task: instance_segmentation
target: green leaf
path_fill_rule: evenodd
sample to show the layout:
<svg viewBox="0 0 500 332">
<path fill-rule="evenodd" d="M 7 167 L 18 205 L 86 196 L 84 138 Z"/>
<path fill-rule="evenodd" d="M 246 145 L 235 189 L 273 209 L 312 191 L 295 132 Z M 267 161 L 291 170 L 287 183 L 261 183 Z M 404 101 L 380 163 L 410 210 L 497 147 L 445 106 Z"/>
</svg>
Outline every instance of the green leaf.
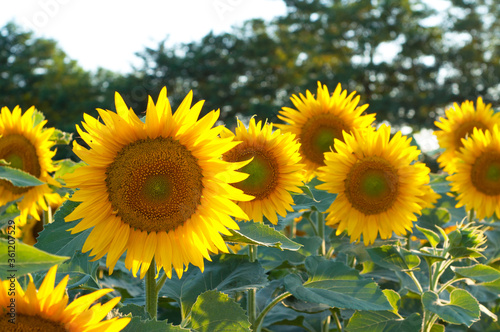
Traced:
<svg viewBox="0 0 500 332">
<path fill-rule="evenodd" d="M 64 132 L 58 129 L 55 129 L 49 140 L 53 141 L 56 145 L 67 145 L 71 142 L 73 134 L 71 133 Z"/>
<path fill-rule="evenodd" d="M 361 278 L 357 270 L 350 268 L 340 262 L 328 261 L 321 257 L 311 256 L 306 259 L 305 266 L 311 278 L 303 284 L 301 279 L 296 275 L 287 275 L 284 279 L 285 288 L 300 300 L 323 304 L 339 308 L 361 310 L 391 310 L 392 307 L 384 294 L 379 288 L 377 284 L 371 280 Z"/>
<path fill-rule="evenodd" d="M 383 292 L 386 297 L 391 305 L 393 309 L 392 312 L 394 312 L 396 315 L 398 312 L 399 305 L 401 298 L 400 294 L 393 290 L 390 289 L 387 289 L 383 290 Z"/>
<path fill-rule="evenodd" d="M 466 291 L 461 289 L 454 289 L 450 295 L 450 301 L 446 302 L 440 299 L 436 293 L 431 291 L 426 291 L 422 296 L 422 303 L 425 309 L 438 315 L 443 320 L 452 324 L 464 324 L 470 327 L 475 322 L 479 320 L 480 314 L 480 310 L 479 305 L 476 299 Z"/>
<path fill-rule="evenodd" d="M 60 264 L 70 258 L 68 257 L 53 255 L 26 244 L 15 241 L 11 241 L 11 237 L 8 241 L 4 239 L 0 239 L 0 272 L 2 276 L 14 274 L 18 277 L 26 274 L 48 269 L 54 265 Z"/>
<path fill-rule="evenodd" d="M 193 306 L 191 313 L 191 328 L 200 332 L 211 332 L 215 331 L 222 332 L 226 331 L 229 332 L 251 331 L 249 322 L 245 312 L 238 303 L 231 299 L 225 294 L 212 290 L 210 290 L 200 295 Z"/>
<path fill-rule="evenodd" d="M 235 255 L 213 256 L 213 262 L 206 262 L 203 274 L 198 268 L 190 267 L 179 281 L 176 274 L 165 284 L 159 294 L 175 300 L 180 306 L 184 316 L 187 316 L 192 306 L 200 294 L 206 291 L 215 289 L 227 293 L 233 293 L 246 290 L 250 288 L 260 288 L 265 286 L 268 281 L 264 270 L 258 262 L 249 262 L 247 256 Z"/>
<path fill-rule="evenodd" d="M 472 279 L 481 282 L 492 282 L 500 278 L 500 271 L 488 266 L 482 264 L 478 264 L 473 266 L 457 267 L 452 266 L 451 268 L 455 273 L 459 277 L 464 277 Z"/>
<path fill-rule="evenodd" d="M 159 321 L 149 320 L 145 321 L 138 317 L 133 317 L 129 323 L 121 332 L 135 332 L 139 331 L 156 332 L 188 332 L 192 330 L 186 329 L 179 326 L 175 326 L 164 321 Z"/>
<path fill-rule="evenodd" d="M 430 176 L 430 180 L 429 184 L 433 190 L 437 193 L 442 195 L 444 194 L 445 195 L 450 192 L 450 182 L 446 180 L 447 174 L 439 174 L 431 173 Z"/>
<path fill-rule="evenodd" d="M 131 314 L 133 318 L 134 317 L 137 317 L 145 320 L 149 320 L 152 318 L 151 317 L 147 311 L 146 311 L 144 306 L 140 306 L 135 304 L 128 304 L 118 309 L 121 314 L 126 315 Z"/>
<path fill-rule="evenodd" d="M 79 221 L 65 222 L 64 218 L 72 212 L 80 203 L 71 201 L 65 201 L 54 215 L 53 222 L 44 226 L 44 230 L 40 232 L 35 245 L 38 248 L 54 254 L 65 255 L 72 256 L 77 250 L 81 250 L 85 241 L 90 233 L 90 229 L 73 235 L 69 230 L 75 226 Z"/>
<path fill-rule="evenodd" d="M 57 162 L 57 166 L 60 168 L 54 173 L 54 178 L 59 178 L 68 173 L 72 173 L 76 169 L 80 167 L 85 165 L 85 163 L 81 161 L 79 162 L 75 162 L 69 159 L 65 159 Z"/>
<path fill-rule="evenodd" d="M 407 250 L 403 248 L 389 245 L 385 245 L 377 248 L 368 248 L 367 251 L 372 259 L 374 263 L 375 263 L 385 268 L 387 268 L 393 271 L 405 271 L 410 270 L 416 267 L 421 263 L 419 257 L 413 254 Z"/>
<path fill-rule="evenodd" d="M 315 207 L 319 212 L 325 212 L 329 208 L 331 204 L 336 198 L 336 194 L 331 194 L 324 190 L 321 190 L 314 188 L 318 185 L 323 183 L 316 178 L 314 178 L 302 188 L 305 194 L 299 195 L 294 195 L 293 197 L 295 205 L 293 210 L 297 211 L 301 209 L 311 209 L 311 207 Z"/>
<path fill-rule="evenodd" d="M 45 184 L 45 182 L 41 181 L 37 178 L 32 175 L 21 170 L 20 169 L 12 168 L 8 166 L 0 166 L 0 178 L 11 182 L 14 186 L 23 187 L 39 186 L 40 185 Z"/>
<path fill-rule="evenodd" d="M 434 324 L 431 328 L 430 332 L 445 332 L 445 326 L 440 324 Z"/>
<path fill-rule="evenodd" d="M 269 247 L 274 247 L 289 250 L 296 250 L 300 249 L 301 245 L 287 238 L 286 236 L 270 227 L 261 223 L 249 222 L 237 222 L 240 228 L 239 230 L 231 230 L 232 234 L 231 236 L 222 236 L 226 242 L 230 242 L 248 244 L 254 244 Z"/>
<path fill-rule="evenodd" d="M 389 311 L 365 311 L 361 312 L 356 312 L 351 318 L 346 328 L 347 331 L 358 332 L 364 331 L 377 332 L 388 332 L 392 331 L 397 332 L 401 331 L 408 332 L 419 331 L 421 326 L 422 320 L 418 313 L 414 313 L 405 319 L 400 318 L 399 316 Z"/>
<path fill-rule="evenodd" d="M 424 234 L 427 239 L 433 248 L 436 248 L 437 246 L 440 242 L 441 241 L 439 235 L 429 229 L 418 227 L 420 226 L 416 226 L 417 229 Z"/>
</svg>

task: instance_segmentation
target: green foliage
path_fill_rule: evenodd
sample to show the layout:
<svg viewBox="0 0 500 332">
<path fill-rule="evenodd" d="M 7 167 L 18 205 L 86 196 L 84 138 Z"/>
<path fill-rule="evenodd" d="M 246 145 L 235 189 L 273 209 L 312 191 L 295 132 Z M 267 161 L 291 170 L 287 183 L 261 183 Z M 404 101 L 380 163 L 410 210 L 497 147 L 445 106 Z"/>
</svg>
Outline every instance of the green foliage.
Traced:
<svg viewBox="0 0 500 332">
<path fill-rule="evenodd" d="M 8 276 L 9 274 L 13 274 L 19 277 L 26 274 L 48 269 L 55 264 L 59 264 L 67 260 L 69 257 L 53 255 L 26 244 L 15 241 L 8 241 L 4 239 L 0 239 L 0 274 L 3 276 Z"/>
<path fill-rule="evenodd" d="M 204 332 L 218 331 L 225 332 L 237 332 L 250 331 L 250 324 L 244 311 L 240 306 L 226 295 L 216 291 L 212 290 L 200 294 L 193 306 L 191 313 L 191 328 L 197 331 Z"/>
<path fill-rule="evenodd" d="M 422 297 L 422 302 L 425 309 L 438 315 L 444 321 L 454 324 L 464 324 L 470 327 L 475 322 L 479 320 L 480 314 L 479 304 L 476 299 L 465 290 L 456 289 L 450 293 L 450 302 L 445 302 L 439 299 L 437 294 L 431 291 L 425 292 Z"/>
<path fill-rule="evenodd" d="M 44 184 L 44 182 L 35 177 L 30 174 L 23 171 L 19 169 L 13 168 L 6 166 L 0 166 L 0 179 L 6 180 L 10 182 L 15 186 L 24 187 L 34 186 L 38 186 Z"/>
</svg>

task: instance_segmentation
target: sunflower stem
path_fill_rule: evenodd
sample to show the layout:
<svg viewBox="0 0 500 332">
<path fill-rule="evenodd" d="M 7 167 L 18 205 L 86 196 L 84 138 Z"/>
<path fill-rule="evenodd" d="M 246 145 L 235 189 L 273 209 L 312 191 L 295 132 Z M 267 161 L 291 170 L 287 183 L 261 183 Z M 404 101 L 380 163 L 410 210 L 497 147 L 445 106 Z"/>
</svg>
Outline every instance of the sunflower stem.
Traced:
<svg viewBox="0 0 500 332">
<path fill-rule="evenodd" d="M 248 289 L 247 296 L 247 308 L 248 318 L 251 325 L 253 325 L 257 317 L 256 296 L 256 289 L 254 288 L 250 288 L 252 289 Z M 249 246 L 248 244 L 249 256 L 249 261 L 254 263 L 257 259 L 257 245 L 251 244 Z"/>
<path fill-rule="evenodd" d="M 165 273 L 164 273 L 157 282 L 156 285 L 156 293 L 159 294 L 159 293 L 161 290 L 161 289 L 165 283 L 167 278 L 167 274 Z"/>
<path fill-rule="evenodd" d="M 473 222 L 474 218 L 474 209 L 471 209 L 468 214 L 468 222 L 471 223 Z"/>
<path fill-rule="evenodd" d="M 333 309 L 335 310 L 330 309 L 331 312 L 334 318 L 337 328 L 337 329 L 339 332 L 343 332 L 343 329 L 339 318 L 337 313 L 338 311 L 338 309 Z"/>
<path fill-rule="evenodd" d="M 280 295 L 275 298 L 264 308 L 255 321 L 252 325 L 252 330 L 255 332 L 261 332 L 262 326 L 261 326 L 265 317 L 270 310 L 276 305 L 286 298 L 292 295 L 292 294 L 288 291 Z"/>
<path fill-rule="evenodd" d="M 43 224 L 44 226 L 48 224 L 52 223 L 52 210 L 50 205 L 49 202 L 46 201 L 47 209 L 47 211 L 44 210 L 43 213 Z"/>
<path fill-rule="evenodd" d="M 317 211 L 317 225 L 318 235 L 321 239 L 321 245 L 319 249 L 319 255 L 321 256 L 325 256 L 326 252 L 325 235 L 325 225 L 323 215 L 321 212 Z"/>
<path fill-rule="evenodd" d="M 153 320 L 156 320 L 157 316 L 158 294 L 157 289 L 157 285 L 155 279 L 155 271 L 156 267 L 155 260 L 154 257 L 147 271 L 145 280 L 146 300 L 145 298 L 146 304 L 146 310 L 150 315 Z"/>
</svg>

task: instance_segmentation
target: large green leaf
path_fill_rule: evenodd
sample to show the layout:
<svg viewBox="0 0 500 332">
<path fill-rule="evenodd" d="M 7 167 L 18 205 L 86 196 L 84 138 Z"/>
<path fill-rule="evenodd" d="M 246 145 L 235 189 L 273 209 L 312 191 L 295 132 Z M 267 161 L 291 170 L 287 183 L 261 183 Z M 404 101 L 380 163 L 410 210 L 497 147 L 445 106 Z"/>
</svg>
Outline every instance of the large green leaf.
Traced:
<svg viewBox="0 0 500 332">
<path fill-rule="evenodd" d="M 37 243 L 35 246 L 41 249 L 54 254 L 65 255 L 72 256 L 77 250 L 81 250 L 90 230 L 75 234 L 71 234 L 69 230 L 75 226 L 79 221 L 65 222 L 64 218 L 74 210 L 79 204 L 78 202 L 66 201 L 57 211 L 54 216 L 54 221 L 50 224 L 44 226 L 44 230 L 40 232 Z"/>
<path fill-rule="evenodd" d="M 238 303 L 228 297 L 228 295 L 212 290 L 210 290 L 200 295 L 193 306 L 191 313 L 191 327 L 198 332 L 211 332 L 215 331 L 222 332 L 237 332 L 250 331 L 250 324 L 244 311 Z"/>
<path fill-rule="evenodd" d="M 23 187 L 39 186 L 45 183 L 32 175 L 21 170 L 20 169 L 12 168 L 8 166 L 0 166 L 0 178 L 11 182 L 14 186 Z"/>
<path fill-rule="evenodd" d="M 451 267 L 457 276 L 461 277 L 465 277 L 481 282 L 492 282 L 500 278 L 500 271 L 489 266 L 487 266 L 482 264 L 478 264 L 473 266 L 457 267 Z"/>
<path fill-rule="evenodd" d="M 403 248 L 389 245 L 385 245 L 377 248 L 368 248 L 367 251 L 372 259 L 374 263 L 391 270 L 396 272 L 410 270 L 416 267 L 421 263 L 419 257 L 413 254 L 407 250 Z"/>
<path fill-rule="evenodd" d="M 270 227 L 261 223 L 247 222 L 237 222 L 240 228 L 239 230 L 231 230 L 232 234 L 231 236 L 224 236 L 224 240 L 227 242 L 241 243 L 246 244 L 255 244 L 268 247 L 273 247 L 290 250 L 298 250 L 301 246 L 301 245 L 287 238 L 286 236 Z"/>
<path fill-rule="evenodd" d="M 172 279 L 165 283 L 159 295 L 167 296 L 178 302 L 185 317 L 188 314 L 197 297 L 202 293 L 208 290 L 216 289 L 221 292 L 232 293 L 240 291 L 244 291 L 250 288 L 259 288 L 264 287 L 267 283 L 267 277 L 264 270 L 258 262 L 249 262 L 247 256 L 229 255 L 225 255 L 222 257 L 217 256 L 213 257 L 213 262 L 206 262 L 203 274 L 198 268 L 190 267 L 180 280 L 174 275 Z"/>
<path fill-rule="evenodd" d="M 335 199 L 337 195 L 329 193 L 325 190 L 321 190 L 314 188 L 318 185 L 323 183 L 316 178 L 314 178 L 303 187 L 304 195 L 293 195 L 295 205 L 294 208 L 295 211 L 302 209 L 311 209 L 311 207 L 316 207 L 317 210 L 321 212 L 325 212 L 330 206 Z"/>
<path fill-rule="evenodd" d="M 2 276 L 8 276 L 13 274 L 17 277 L 30 273 L 48 269 L 54 265 L 60 264 L 70 258 L 68 257 L 53 255 L 26 244 L 11 240 L 0 239 L 0 272 Z"/>
<path fill-rule="evenodd" d="M 436 248 L 438 244 L 439 244 L 441 240 L 438 234 L 429 229 L 416 226 L 417 229 L 424 234 L 427 239 L 433 248 Z"/>
<path fill-rule="evenodd" d="M 307 271 L 310 276 L 309 280 L 303 284 L 301 278 L 296 275 L 287 275 L 284 279 L 284 283 L 287 290 L 300 300 L 316 303 L 325 304 L 333 307 L 358 310 L 392 310 L 392 306 L 387 299 L 376 283 L 369 279 L 364 279 L 359 276 L 359 272 L 339 262 L 329 261 L 321 257 L 312 256 L 307 258 L 305 263 Z"/>
<path fill-rule="evenodd" d="M 365 331 L 374 332 L 390 332 L 392 331 L 416 332 L 420 330 L 422 319 L 418 313 L 414 313 L 405 319 L 402 319 L 401 317 L 390 311 L 363 311 L 361 312 L 357 312 L 352 316 L 346 329 L 346 331 L 359 332 Z"/>
<path fill-rule="evenodd" d="M 438 315 L 443 320 L 449 323 L 456 324 L 464 324 L 469 327 L 480 318 L 480 309 L 478 301 L 466 291 L 461 289 L 456 289 L 451 292 L 449 302 L 441 300 L 435 292 L 427 291 L 422 295 L 422 302 L 425 309 Z"/>
</svg>

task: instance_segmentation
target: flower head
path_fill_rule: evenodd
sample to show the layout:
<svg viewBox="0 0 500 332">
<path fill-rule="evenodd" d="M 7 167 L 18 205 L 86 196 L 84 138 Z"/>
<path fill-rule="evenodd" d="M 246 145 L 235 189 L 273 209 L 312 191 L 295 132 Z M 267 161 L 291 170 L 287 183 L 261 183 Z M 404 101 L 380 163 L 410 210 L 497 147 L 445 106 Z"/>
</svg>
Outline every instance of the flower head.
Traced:
<svg viewBox="0 0 500 332">
<path fill-rule="evenodd" d="M 229 229 L 239 229 L 231 216 L 247 220 L 247 215 L 233 201 L 248 200 L 252 198 L 229 184 L 245 179 L 245 175 L 234 170 L 242 166 L 221 160 L 221 155 L 238 144 L 230 138 L 223 139 L 218 136 L 223 126 L 213 127 L 219 116 L 219 111 L 212 111 L 198 121 L 203 102 L 199 102 L 191 107 L 192 93 L 188 95 L 173 115 L 165 88 L 161 91 L 156 106 L 150 97 L 144 124 L 133 111 L 126 106 L 119 94 L 115 96 L 117 113 L 110 111 L 97 109 L 104 123 L 84 114 L 83 130 L 77 126 L 77 130 L 90 149 L 74 144 L 74 152 L 88 165 L 79 168 L 64 177 L 69 186 L 79 188 L 70 199 L 82 203 L 67 217 L 66 221 L 83 219 L 72 229 L 73 234 L 93 227 L 83 247 L 83 253 L 92 250 L 90 254 L 98 259 L 107 254 L 106 264 L 112 271 L 120 256 L 126 251 L 125 265 L 135 276 L 141 268 L 141 278 L 146 274 L 154 256 L 158 271 L 163 267 L 170 278 L 172 265 L 180 278 L 190 262 L 204 270 L 204 258 L 210 260 L 209 253 L 228 252 L 220 233 L 230 235 Z"/>
<path fill-rule="evenodd" d="M 465 101 L 460 106 L 454 102 L 454 106 L 446 111 L 446 117 L 442 117 L 434 124 L 442 130 L 434 132 L 438 140 L 440 147 L 446 149 L 437 160 L 443 169 L 450 174 L 454 173 L 456 170 L 454 159 L 456 154 L 463 145 L 462 139 L 469 137 L 472 133 L 474 128 L 486 130 L 491 130 L 495 124 L 500 125 L 500 113 L 495 113 L 491 108 L 491 104 L 485 104 L 480 96 L 478 97 L 475 109 L 473 101 Z"/>
<path fill-rule="evenodd" d="M 297 110 L 285 106 L 278 117 L 289 125 L 275 125 L 284 131 L 294 133 L 301 144 L 300 151 L 302 162 L 308 171 L 307 180 L 312 178 L 318 168 L 325 165 L 324 158 L 324 153 L 334 149 L 334 139 L 343 141 L 343 132 L 349 133 L 356 129 L 369 128 L 375 119 L 375 114 L 360 115 L 367 109 L 368 105 L 357 106 L 360 99 L 359 95 L 355 97 L 355 91 L 347 96 L 347 91 L 342 89 L 339 83 L 331 96 L 326 86 L 318 82 L 317 94 L 316 98 L 307 90 L 306 95 L 292 96 L 291 100 Z"/>
<path fill-rule="evenodd" d="M 500 130 L 498 125 L 495 125 L 491 131 L 487 130 L 485 131 L 475 128 L 470 138 L 462 140 L 463 146 L 457 153 L 456 162 L 456 172 L 447 178 L 451 183 L 452 191 L 458 193 L 457 200 L 458 200 L 457 207 L 465 206 L 466 210 L 474 209 L 478 218 L 491 217 L 494 213 L 500 219 Z"/>
<path fill-rule="evenodd" d="M 289 192 L 302 193 L 300 187 L 303 183 L 303 165 L 299 164 L 300 156 L 298 152 L 300 145 L 295 139 L 294 135 L 289 133 L 283 134 L 279 129 L 273 132 L 273 125 L 260 122 L 256 123 L 254 117 L 250 121 L 248 129 L 239 121 L 234 135 L 228 130 L 221 135 L 225 137 L 233 136 L 236 141 L 242 142 L 223 155 L 223 159 L 230 162 L 241 162 L 251 159 L 250 163 L 241 168 L 241 172 L 249 174 L 248 178 L 234 185 L 245 193 L 254 196 L 252 200 L 237 203 L 249 217 L 257 222 L 262 222 L 263 215 L 274 224 L 278 223 L 277 213 L 285 218 L 287 211 L 292 211 L 293 199 Z"/>
<path fill-rule="evenodd" d="M 326 224 L 331 226 L 338 224 L 337 235 L 346 230 L 352 241 L 360 240 L 362 234 L 365 246 L 374 242 L 378 233 L 382 239 L 390 238 L 393 232 L 398 235 L 403 235 L 412 230 L 412 222 L 417 220 L 415 214 L 420 214 L 422 209 L 429 203 L 424 200 L 436 198 L 428 192 L 433 190 L 425 187 L 429 184 L 429 169 L 422 163 L 415 163 L 420 152 L 416 147 L 410 145 L 410 141 L 399 132 L 390 139 L 390 127 L 383 125 L 376 131 L 356 131 L 352 134 L 344 133 L 344 142 L 335 140 L 335 152 L 329 152 L 325 154 L 326 166 L 319 168 L 318 179 L 324 182 L 316 187 L 338 195 L 327 211 Z"/>
<path fill-rule="evenodd" d="M 2 108 L 0 114 L 0 158 L 8 162 L 10 167 L 19 169 L 32 175 L 47 184 L 30 187 L 17 187 L 7 180 L 0 180 L 0 205 L 4 204 L 22 197 L 21 201 L 17 204 L 20 211 L 20 216 L 16 218 L 16 225 L 23 226 L 26 222 L 29 215 L 40 221 L 39 210 L 48 210 L 47 203 L 54 203 L 60 199 L 59 195 L 50 188 L 49 184 L 59 186 L 58 182 L 53 179 L 49 174 L 57 169 L 51 161 L 56 152 L 51 150 L 54 144 L 50 139 L 55 128 L 43 128 L 47 121 L 45 120 L 35 125 L 34 118 L 35 108 L 31 107 L 23 114 L 17 105 L 12 112 L 6 107 Z"/>
<path fill-rule="evenodd" d="M 12 326 L 16 327 L 15 331 L 52 331 L 57 332 L 69 331 L 74 332 L 107 331 L 113 332 L 121 331 L 129 322 L 131 318 L 113 318 L 109 320 L 102 321 L 116 304 L 120 301 L 120 297 L 115 298 L 102 305 L 98 303 L 93 305 L 95 301 L 112 291 L 112 289 L 102 289 L 86 295 L 79 297 L 68 304 L 69 298 L 66 292 L 66 286 L 69 278 L 67 274 L 55 288 L 55 282 L 57 266 L 53 266 L 46 275 L 38 291 L 30 274 L 30 280 L 26 290 L 22 289 L 16 279 L 0 281 L 0 307 L 3 311 L 0 320 L 0 331 L 12 331 Z M 12 289 L 15 289 L 15 297 L 11 296 Z M 15 303 L 15 309 L 12 313 L 12 303 Z M 15 324 L 9 321 L 10 319 L 15 319 Z"/>
</svg>

